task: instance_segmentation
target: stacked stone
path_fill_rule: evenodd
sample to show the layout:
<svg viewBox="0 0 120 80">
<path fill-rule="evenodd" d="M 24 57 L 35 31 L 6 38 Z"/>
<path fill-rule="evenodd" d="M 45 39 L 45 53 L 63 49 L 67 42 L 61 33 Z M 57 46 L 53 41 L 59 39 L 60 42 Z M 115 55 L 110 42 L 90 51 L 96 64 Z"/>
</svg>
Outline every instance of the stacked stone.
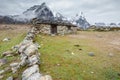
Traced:
<svg viewBox="0 0 120 80">
<path fill-rule="evenodd" d="M 43 76 L 39 71 L 40 59 L 39 60 L 40 53 L 38 52 L 38 48 L 40 48 L 40 46 L 36 43 L 34 43 L 34 40 L 36 33 L 37 35 L 36 28 L 33 27 L 27 34 L 23 41 L 18 45 L 17 44 L 14 48 L 13 46 L 13 50 L 17 51 L 19 53 L 20 57 L 20 62 L 18 63 L 11 63 L 10 66 L 13 73 L 16 73 L 20 67 L 28 66 L 28 67 L 27 69 L 23 71 L 22 76 L 22 80 L 52 80 L 51 76 L 47 75 Z M 10 77 L 6 80 L 14 80 L 13 77 Z M 4 71 L 0 72 L 3 73 L 3 72 Z"/>
</svg>

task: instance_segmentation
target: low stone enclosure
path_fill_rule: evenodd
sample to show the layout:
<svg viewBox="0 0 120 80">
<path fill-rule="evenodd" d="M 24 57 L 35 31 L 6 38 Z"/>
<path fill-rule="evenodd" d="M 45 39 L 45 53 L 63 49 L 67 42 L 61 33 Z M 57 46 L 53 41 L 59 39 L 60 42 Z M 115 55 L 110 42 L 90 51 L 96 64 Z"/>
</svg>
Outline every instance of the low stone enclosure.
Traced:
<svg viewBox="0 0 120 80">
<path fill-rule="evenodd" d="M 72 23 L 60 21 L 43 21 L 37 20 L 33 20 L 33 22 L 32 22 L 34 26 L 35 28 L 36 26 L 36 30 L 37 29 L 39 33 L 50 34 L 50 35 L 53 34 L 58 35 L 71 34 L 72 33 L 73 34 L 77 33 L 77 26 L 72 24 Z"/>
<path fill-rule="evenodd" d="M 0 70 L 0 80 L 4 80 L 6 79 L 2 79 L 7 75 L 4 73 L 11 73 L 13 74 L 9 76 L 6 80 L 52 80 L 51 76 L 49 75 L 45 75 L 41 74 L 39 70 L 40 64 L 40 52 L 39 54 L 38 50 L 40 47 L 40 45 L 38 43 L 34 42 L 34 39 L 37 33 L 36 30 L 37 30 L 34 26 L 27 34 L 23 41 L 19 44 L 15 46 L 12 47 L 12 52 L 9 52 L 7 51 L 2 54 L 5 56 L 14 56 L 14 52 L 17 54 L 15 55 L 19 55 L 20 59 L 21 60 L 10 63 L 10 65 L 5 67 L 3 70 Z M 4 57 L 2 58 L 4 59 L 0 59 L 0 66 L 1 66 L 6 64 L 6 61 Z M 19 73 L 19 75 L 15 77 L 14 78 L 14 74 L 17 74 L 15 73 Z M 26 68 L 20 73 L 19 71 L 23 68 Z"/>
</svg>

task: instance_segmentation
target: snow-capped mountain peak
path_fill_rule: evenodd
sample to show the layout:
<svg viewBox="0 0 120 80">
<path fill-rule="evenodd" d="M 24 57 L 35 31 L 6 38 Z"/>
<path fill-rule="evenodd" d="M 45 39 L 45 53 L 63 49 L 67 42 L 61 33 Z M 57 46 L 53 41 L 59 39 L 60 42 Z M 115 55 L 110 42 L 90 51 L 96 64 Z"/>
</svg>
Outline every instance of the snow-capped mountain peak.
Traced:
<svg viewBox="0 0 120 80">
<path fill-rule="evenodd" d="M 86 19 L 82 11 L 80 15 L 79 14 L 75 14 L 77 15 L 71 20 L 72 23 L 85 30 L 86 29 L 89 27 L 90 27 L 90 25 Z"/>
<path fill-rule="evenodd" d="M 58 11 L 54 16 L 56 19 L 62 21 L 63 20 L 67 20 L 67 18 L 60 13 Z"/>
<path fill-rule="evenodd" d="M 26 22 L 31 20 L 32 19 L 37 17 L 38 18 L 47 19 L 51 17 L 53 17 L 53 13 L 52 12 L 49 8 L 49 7 L 46 6 L 46 3 L 42 3 L 41 5 L 35 5 L 31 7 L 22 13 L 23 14 L 13 16 L 13 19 L 17 21 L 22 21 Z"/>
<path fill-rule="evenodd" d="M 35 14 L 37 15 L 37 18 L 50 19 L 48 18 L 54 17 L 53 13 L 52 12 L 48 6 L 46 6 L 46 3 L 43 3 L 39 6 L 40 7 L 35 10 Z"/>
</svg>

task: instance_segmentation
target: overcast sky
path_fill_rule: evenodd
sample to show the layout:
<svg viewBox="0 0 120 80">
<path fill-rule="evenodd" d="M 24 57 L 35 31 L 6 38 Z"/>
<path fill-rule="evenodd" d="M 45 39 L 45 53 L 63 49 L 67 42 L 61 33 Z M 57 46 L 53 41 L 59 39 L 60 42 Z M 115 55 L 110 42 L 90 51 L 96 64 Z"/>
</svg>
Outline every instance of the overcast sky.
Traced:
<svg viewBox="0 0 120 80">
<path fill-rule="evenodd" d="M 65 16 L 68 17 L 73 17 L 77 14 L 81 12 L 83 12 L 85 16 L 88 21 L 88 22 L 92 23 L 97 22 L 103 22 L 108 23 L 112 22 L 119 23 L 120 21 L 120 0 L 0 0 L 0 15 L 9 15 L 20 14 L 27 9 L 34 5 L 39 5 L 44 2 L 46 2 L 46 3 L 50 8 L 53 12 L 59 12 Z"/>
</svg>

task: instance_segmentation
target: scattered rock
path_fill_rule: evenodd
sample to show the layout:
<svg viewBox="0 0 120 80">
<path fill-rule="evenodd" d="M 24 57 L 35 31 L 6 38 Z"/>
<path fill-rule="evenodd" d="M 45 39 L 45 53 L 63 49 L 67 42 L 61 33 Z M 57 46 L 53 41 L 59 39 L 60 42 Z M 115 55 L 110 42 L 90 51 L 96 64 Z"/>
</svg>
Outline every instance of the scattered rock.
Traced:
<svg viewBox="0 0 120 80">
<path fill-rule="evenodd" d="M 6 38 L 8 37 L 5 38 L 1 41 L 6 42 L 10 41 L 10 38 Z"/>
<path fill-rule="evenodd" d="M 13 51 L 17 51 L 19 49 L 20 45 L 16 45 L 12 47 L 12 49 Z"/>
<path fill-rule="evenodd" d="M 71 54 L 74 55 L 73 51 Z"/>
<path fill-rule="evenodd" d="M 22 80 L 40 80 L 41 74 L 39 73 L 39 69 L 38 65 L 34 65 L 30 67 L 25 70 L 22 74 Z"/>
<path fill-rule="evenodd" d="M 13 55 L 13 51 L 5 51 L 7 52 L 3 52 L 2 55 L 3 57 L 8 56 L 12 56 Z"/>
<path fill-rule="evenodd" d="M 12 72 L 15 73 L 18 69 L 20 67 L 19 64 L 20 63 L 12 63 L 10 64 Z"/>
<path fill-rule="evenodd" d="M 3 80 L 1 79 L 5 76 L 1 75 L 0 75 L 0 80 Z"/>
<path fill-rule="evenodd" d="M 6 71 L 11 71 L 11 68 L 9 67 L 7 67 L 4 69 L 6 73 Z"/>
<path fill-rule="evenodd" d="M 95 72 L 91 71 L 91 75 L 92 74 Z"/>
<path fill-rule="evenodd" d="M 4 70 L 0 70 L 0 75 L 4 73 L 6 71 Z"/>
<path fill-rule="evenodd" d="M 79 44 L 77 44 L 73 46 L 77 47 L 81 47 L 80 46 Z"/>
<path fill-rule="evenodd" d="M 92 52 L 89 52 L 88 55 L 90 56 L 94 56 L 96 55 Z"/>
<path fill-rule="evenodd" d="M 81 48 L 78 50 L 83 50 Z"/>
<path fill-rule="evenodd" d="M 108 56 L 113 57 L 115 55 L 113 53 L 109 53 Z"/>
<path fill-rule="evenodd" d="M 41 75 L 40 80 L 52 80 L 52 77 L 49 75 L 44 75 L 46 76 L 42 76 Z"/>
<path fill-rule="evenodd" d="M 0 66 L 1 66 L 7 63 L 7 59 L 5 58 L 1 59 L 0 60 Z"/>
<path fill-rule="evenodd" d="M 118 76 L 120 76 L 120 73 L 118 73 Z"/>
<path fill-rule="evenodd" d="M 12 75 L 11 77 L 9 77 L 5 80 L 13 80 L 13 79 Z"/>
<path fill-rule="evenodd" d="M 57 66 L 60 66 L 60 64 L 57 64 Z"/>
</svg>

